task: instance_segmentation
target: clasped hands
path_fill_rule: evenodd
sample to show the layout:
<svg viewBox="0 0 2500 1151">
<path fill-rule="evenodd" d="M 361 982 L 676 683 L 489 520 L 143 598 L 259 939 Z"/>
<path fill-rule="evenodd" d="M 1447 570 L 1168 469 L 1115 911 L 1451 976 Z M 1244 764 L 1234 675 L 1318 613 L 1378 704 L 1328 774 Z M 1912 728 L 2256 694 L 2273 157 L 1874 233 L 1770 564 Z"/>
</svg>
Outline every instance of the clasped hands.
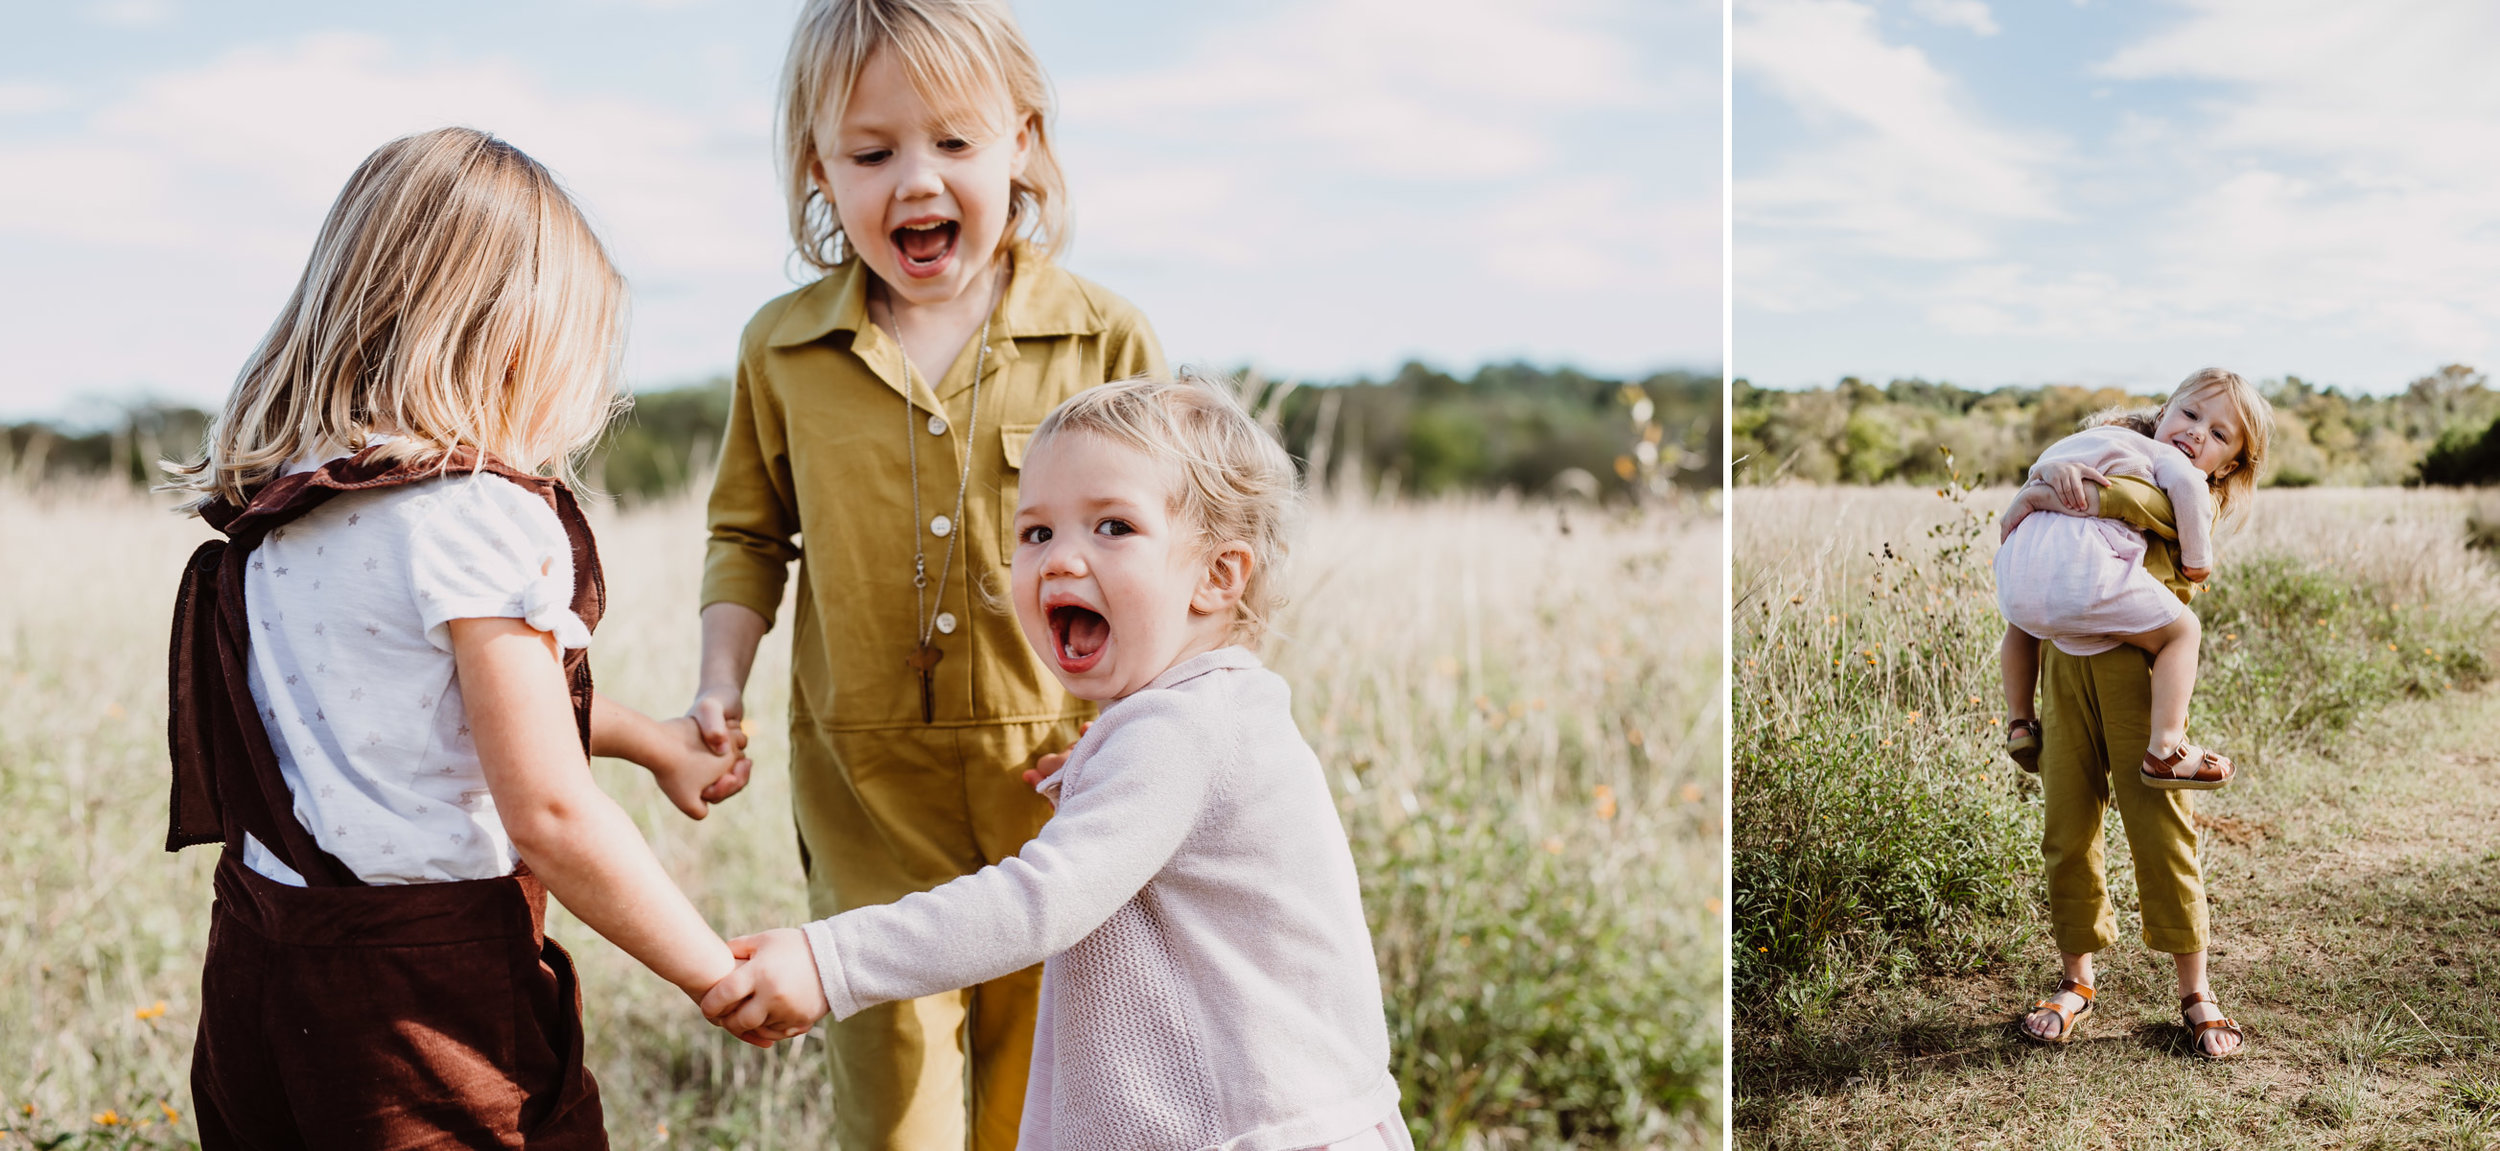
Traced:
<svg viewBox="0 0 2500 1151">
<path fill-rule="evenodd" d="M 801 929 L 779 928 L 727 940 L 736 965 L 698 998 L 698 1007 L 706 1019 L 752 1045 L 768 1048 L 779 1041 L 804 1035 L 830 1011 L 811 946 Z M 700 702 L 693 717 L 714 746 L 727 747 L 729 729 L 723 711 L 704 708 Z M 1038 788 L 1065 764 L 1065 751 L 1040 756 L 1035 767 L 1021 773 L 1025 782 Z M 745 739 L 741 732 L 735 740 L 741 748 Z"/>
</svg>

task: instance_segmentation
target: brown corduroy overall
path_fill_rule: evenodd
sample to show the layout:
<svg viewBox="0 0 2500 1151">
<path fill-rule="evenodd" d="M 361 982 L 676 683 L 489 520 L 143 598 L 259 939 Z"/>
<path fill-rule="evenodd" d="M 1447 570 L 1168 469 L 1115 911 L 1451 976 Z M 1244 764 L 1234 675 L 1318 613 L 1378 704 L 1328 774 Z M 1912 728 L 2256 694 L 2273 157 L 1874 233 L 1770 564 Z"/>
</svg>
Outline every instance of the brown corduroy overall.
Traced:
<svg viewBox="0 0 2500 1151">
<path fill-rule="evenodd" d="M 579 990 L 570 956 L 544 933 L 545 889 L 525 868 L 491 880 L 367 886 L 303 829 L 248 688 L 244 564 L 263 537 L 339 493 L 399 486 L 445 474 L 441 458 L 392 464 L 370 451 L 260 487 L 242 509 L 217 500 L 201 514 L 228 538 L 202 544 L 184 573 L 173 621 L 169 739 L 174 765 L 168 850 L 222 841 L 192 1072 L 195 1112 L 204 1151 L 229 1149 L 606 1148 L 597 1086 L 584 1066 Z M 568 488 L 487 460 L 482 467 L 539 493 L 556 512 L 573 544 L 576 615 L 595 628 L 605 599 L 593 538 Z M 586 751 L 592 693 L 587 651 L 574 650 L 563 661 Z M 284 886 L 241 863 L 246 832 L 306 879 L 306 887 Z M 478 464 L 465 450 L 448 463 L 453 475 Z"/>
</svg>

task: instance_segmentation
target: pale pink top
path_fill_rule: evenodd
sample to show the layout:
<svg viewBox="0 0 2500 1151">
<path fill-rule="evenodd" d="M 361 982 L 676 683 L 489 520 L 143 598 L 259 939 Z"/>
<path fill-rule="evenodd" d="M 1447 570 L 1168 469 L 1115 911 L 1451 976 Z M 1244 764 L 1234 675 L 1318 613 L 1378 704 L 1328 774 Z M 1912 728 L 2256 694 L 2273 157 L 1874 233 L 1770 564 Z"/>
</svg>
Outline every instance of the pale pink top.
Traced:
<svg viewBox="0 0 2500 1151">
<path fill-rule="evenodd" d="M 2032 465 L 2031 476 L 2038 479 L 2045 464 L 2079 463 L 2111 476 L 2126 476 L 2155 484 L 2169 497 L 2175 516 L 2182 568 L 2211 569 L 2211 535 L 2214 513 L 2206 474 L 2180 450 L 2122 426 L 2110 425 L 2080 431 L 2053 444 Z"/>
</svg>

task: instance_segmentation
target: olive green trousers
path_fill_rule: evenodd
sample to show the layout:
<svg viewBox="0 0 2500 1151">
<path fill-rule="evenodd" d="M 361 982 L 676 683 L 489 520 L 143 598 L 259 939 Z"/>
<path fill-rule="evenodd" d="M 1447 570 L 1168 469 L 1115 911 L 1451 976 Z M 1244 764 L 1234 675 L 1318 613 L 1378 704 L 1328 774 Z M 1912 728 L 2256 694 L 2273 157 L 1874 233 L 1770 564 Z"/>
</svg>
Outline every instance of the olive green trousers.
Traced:
<svg viewBox="0 0 2500 1151">
<path fill-rule="evenodd" d="M 1072 746 L 1079 720 L 830 732 L 794 708 L 791 758 L 794 813 L 807 872 L 811 915 L 819 918 L 900 899 L 1013 856 L 1047 819 L 1051 808 L 1020 776 L 1042 754 Z M 1037 965 L 967 989 L 875 1006 L 830 1026 L 827 1038 L 837 1146 L 846 1151 L 1013 1151 L 1019 1132 L 1040 984 Z"/>
<path fill-rule="evenodd" d="M 2042 643 L 2039 686 L 2043 745 L 2039 768 L 2045 806 L 2042 839 L 2054 940 L 2063 954 L 2090 954 L 2116 943 L 2119 930 L 2106 885 L 2103 828 L 2107 809 L 2117 807 L 2134 865 L 2145 945 L 2156 951 L 2186 955 L 2206 950 L 2209 924 L 2190 791 L 2149 788 L 2140 779 L 2140 761 L 2150 741 L 2150 656 L 2128 645 L 2090 657 L 2076 657 Z"/>
</svg>

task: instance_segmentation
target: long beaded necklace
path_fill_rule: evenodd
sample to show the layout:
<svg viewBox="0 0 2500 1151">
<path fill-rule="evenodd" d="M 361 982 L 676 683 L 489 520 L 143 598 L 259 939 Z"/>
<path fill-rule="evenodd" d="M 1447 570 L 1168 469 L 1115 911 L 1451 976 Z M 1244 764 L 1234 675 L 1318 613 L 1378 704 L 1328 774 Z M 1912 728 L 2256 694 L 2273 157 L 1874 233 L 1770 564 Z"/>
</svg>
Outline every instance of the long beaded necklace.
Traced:
<svg viewBox="0 0 2500 1151">
<path fill-rule="evenodd" d="M 996 291 L 980 332 L 971 397 L 972 415 L 963 438 L 959 483 L 951 515 L 943 517 L 943 530 L 934 521 L 925 527 L 948 540 L 935 593 L 941 612 L 930 612 L 912 399 L 915 370 L 899 336 L 890 301 L 887 310 L 889 336 L 895 342 L 905 368 L 903 405 L 913 508 L 916 647 L 903 661 L 918 673 L 923 724 L 934 722 L 934 669 L 944 652 L 933 644 L 938 615 L 941 614 L 969 485 L 970 445 L 976 442 L 981 384 L 996 305 Z"/>
</svg>

